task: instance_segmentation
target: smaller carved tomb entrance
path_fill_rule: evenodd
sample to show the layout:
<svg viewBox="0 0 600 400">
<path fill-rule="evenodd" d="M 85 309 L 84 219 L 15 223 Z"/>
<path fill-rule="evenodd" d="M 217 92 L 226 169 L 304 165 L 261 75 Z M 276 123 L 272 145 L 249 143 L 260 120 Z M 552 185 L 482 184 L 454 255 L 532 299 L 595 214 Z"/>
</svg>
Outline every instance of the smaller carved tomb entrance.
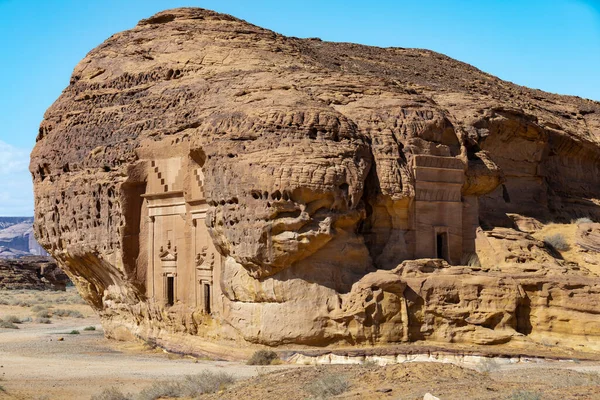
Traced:
<svg viewBox="0 0 600 400">
<path fill-rule="evenodd" d="M 207 207 L 203 191 L 203 182 L 204 178 L 200 164 L 193 158 L 176 157 L 150 161 L 146 194 L 142 195 L 146 201 L 148 246 L 148 296 L 164 306 L 171 306 L 179 303 L 196 308 L 208 314 L 215 313 L 221 303 L 219 290 L 215 290 L 213 283 L 215 274 L 220 273 L 221 259 L 210 238 L 205 223 Z"/>
<path fill-rule="evenodd" d="M 461 160 L 451 157 L 416 155 L 414 159 L 414 168 L 416 195 L 414 206 L 414 217 L 416 233 L 416 258 L 441 258 L 452 264 L 458 263 L 462 257 L 463 249 L 463 205 L 461 192 L 464 180 L 464 165 Z"/>
<path fill-rule="evenodd" d="M 448 236 L 447 232 L 439 232 L 437 233 L 436 234 L 436 258 L 438 258 L 448 260 L 449 257 L 448 252 Z"/>
<path fill-rule="evenodd" d="M 167 250 L 163 247 L 160 248 L 159 255 L 161 262 L 161 273 L 163 278 L 162 281 L 163 285 L 162 292 L 164 295 L 164 303 L 169 306 L 174 305 L 176 296 L 177 259 L 177 248 L 172 249 L 171 241 L 170 238 L 167 242 Z M 172 231 L 168 231 L 167 237 L 172 237 Z"/>
</svg>

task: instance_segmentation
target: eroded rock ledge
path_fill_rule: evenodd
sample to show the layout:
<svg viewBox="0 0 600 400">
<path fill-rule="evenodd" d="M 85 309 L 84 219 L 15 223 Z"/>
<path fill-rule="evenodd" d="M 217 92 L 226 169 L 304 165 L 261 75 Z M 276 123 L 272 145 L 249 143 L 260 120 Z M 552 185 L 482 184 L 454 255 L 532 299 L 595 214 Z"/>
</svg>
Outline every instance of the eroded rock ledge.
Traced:
<svg viewBox="0 0 600 400">
<path fill-rule="evenodd" d="M 229 16 L 200 9 L 177 9 L 159 13 L 130 30 L 113 35 L 76 66 L 69 86 L 46 112 L 30 162 L 35 185 L 36 234 L 41 244 L 58 260 L 83 295 L 102 316 L 107 335 L 118 338 L 139 337 L 168 347 L 191 350 L 211 341 L 226 340 L 275 346 L 371 345 L 418 341 L 489 344 L 550 340 L 561 346 L 594 349 L 600 332 L 600 279 L 595 272 L 569 261 L 530 234 L 535 227 L 585 216 L 600 221 L 600 105 L 593 101 L 545 93 L 510 84 L 443 55 L 423 50 L 373 47 L 308 39 L 288 38 Z M 581 235 L 588 258 L 597 258 L 593 223 Z"/>
</svg>

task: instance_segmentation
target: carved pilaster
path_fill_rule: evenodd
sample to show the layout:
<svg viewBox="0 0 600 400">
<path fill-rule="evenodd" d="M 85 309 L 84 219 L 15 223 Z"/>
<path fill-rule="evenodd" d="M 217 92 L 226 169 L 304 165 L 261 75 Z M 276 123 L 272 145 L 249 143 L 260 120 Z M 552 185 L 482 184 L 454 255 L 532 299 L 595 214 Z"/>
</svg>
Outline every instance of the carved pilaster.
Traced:
<svg viewBox="0 0 600 400">
<path fill-rule="evenodd" d="M 150 298 L 155 298 L 155 267 L 154 256 L 155 252 L 154 248 L 155 222 L 155 218 L 156 217 L 152 216 L 147 217 L 148 229 L 148 257 L 147 261 L 149 265 L 149 271 L 147 279 L 147 286 L 149 293 Z"/>
</svg>

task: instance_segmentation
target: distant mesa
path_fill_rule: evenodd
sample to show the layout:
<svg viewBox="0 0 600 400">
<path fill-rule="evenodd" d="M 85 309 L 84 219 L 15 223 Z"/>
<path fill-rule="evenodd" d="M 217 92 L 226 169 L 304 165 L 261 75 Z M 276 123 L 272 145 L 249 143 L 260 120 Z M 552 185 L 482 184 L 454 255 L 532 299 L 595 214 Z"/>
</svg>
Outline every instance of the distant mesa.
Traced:
<svg viewBox="0 0 600 400">
<path fill-rule="evenodd" d="M 600 114 L 600 104 L 583 98 L 556 95 L 511 84 L 444 55 L 421 49 L 386 48 L 290 38 L 226 15 L 193 7 L 164 11 L 109 39 L 92 51 L 75 67 L 69 85 L 45 114 L 29 164 L 35 187 L 35 236 L 72 279 L 82 295 L 101 316 L 106 336 L 123 340 L 140 338 L 174 351 L 236 357 L 229 346 L 269 346 L 291 349 L 388 346 L 416 342 L 452 348 L 458 344 L 541 354 L 551 342 L 553 354 L 600 350 L 600 243 Z M 13 224 L 15 251 L 32 251 L 24 225 Z"/>
<path fill-rule="evenodd" d="M 33 217 L 0 217 L 0 258 L 17 258 L 34 255 L 39 256 L 48 256 L 48 254 L 38 243 L 33 232 Z"/>
</svg>

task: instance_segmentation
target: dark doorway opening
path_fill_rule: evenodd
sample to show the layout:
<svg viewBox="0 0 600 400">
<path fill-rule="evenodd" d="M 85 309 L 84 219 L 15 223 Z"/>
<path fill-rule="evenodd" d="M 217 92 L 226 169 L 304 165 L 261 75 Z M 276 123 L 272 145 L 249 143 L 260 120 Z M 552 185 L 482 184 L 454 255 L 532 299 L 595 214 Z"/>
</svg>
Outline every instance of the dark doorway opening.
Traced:
<svg viewBox="0 0 600 400">
<path fill-rule="evenodd" d="M 210 285 L 205 283 L 203 286 L 204 286 L 204 307 L 205 313 L 209 314 L 211 313 L 211 309 L 210 298 L 211 298 L 210 293 Z"/>
<path fill-rule="evenodd" d="M 437 258 L 442 259 L 443 259 L 449 262 L 448 257 L 448 234 L 445 232 L 441 233 L 437 233 L 436 238 L 436 250 Z"/>
<path fill-rule="evenodd" d="M 174 277 L 172 276 L 168 276 L 167 279 L 167 305 L 171 307 L 174 303 Z"/>
</svg>

